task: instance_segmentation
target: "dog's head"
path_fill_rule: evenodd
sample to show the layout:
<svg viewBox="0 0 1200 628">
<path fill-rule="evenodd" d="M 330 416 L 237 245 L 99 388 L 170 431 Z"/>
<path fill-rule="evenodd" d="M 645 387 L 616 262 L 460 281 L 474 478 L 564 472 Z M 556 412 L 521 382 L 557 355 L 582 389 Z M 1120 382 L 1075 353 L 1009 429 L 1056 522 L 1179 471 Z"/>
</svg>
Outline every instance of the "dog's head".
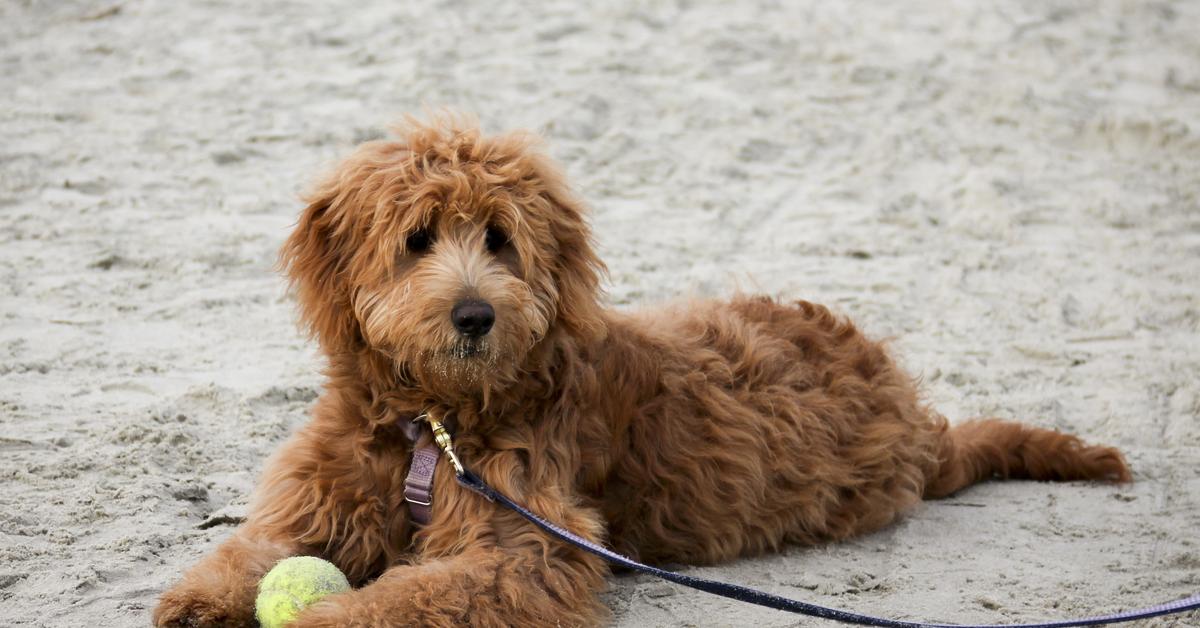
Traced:
<svg viewBox="0 0 1200 628">
<path fill-rule="evenodd" d="M 592 248 L 583 206 L 568 190 L 558 169 L 536 149 L 536 139 L 522 133 L 486 138 L 471 126 L 448 121 L 423 126 L 410 121 L 398 140 L 365 143 L 318 186 L 281 253 L 281 263 L 297 289 L 302 319 L 329 355 L 368 349 L 387 355 L 402 377 L 438 395 L 472 395 L 506 387 L 519 376 L 529 352 L 556 333 L 591 340 L 606 333 L 599 305 L 599 277 L 605 270 Z"/>
</svg>

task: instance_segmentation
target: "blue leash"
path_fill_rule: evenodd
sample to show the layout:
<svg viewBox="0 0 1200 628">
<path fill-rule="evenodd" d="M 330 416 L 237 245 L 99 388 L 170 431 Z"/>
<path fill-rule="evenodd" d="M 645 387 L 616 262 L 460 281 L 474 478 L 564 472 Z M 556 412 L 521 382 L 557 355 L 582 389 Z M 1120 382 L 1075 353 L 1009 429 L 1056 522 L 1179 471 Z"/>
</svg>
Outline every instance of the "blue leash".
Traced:
<svg viewBox="0 0 1200 628">
<path fill-rule="evenodd" d="M 491 501 L 500 503 L 558 539 L 619 565 L 702 591 L 774 609 L 848 623 L 886 628 L 1061 628 L 1119 623 L 1200 609 L 1200 593 L 1175 601 L 1134 610 L 1080 619 L 1021 624 L 966 625 L 902 621 L 869 616 L 794 600 L 742 586 L 689 576 L 643 564 L 576 535 L 539 517 L 488 485 L 472 472 L 462 467 L 457 458 L 453 457 L 459 483 Z"/>
</svg>

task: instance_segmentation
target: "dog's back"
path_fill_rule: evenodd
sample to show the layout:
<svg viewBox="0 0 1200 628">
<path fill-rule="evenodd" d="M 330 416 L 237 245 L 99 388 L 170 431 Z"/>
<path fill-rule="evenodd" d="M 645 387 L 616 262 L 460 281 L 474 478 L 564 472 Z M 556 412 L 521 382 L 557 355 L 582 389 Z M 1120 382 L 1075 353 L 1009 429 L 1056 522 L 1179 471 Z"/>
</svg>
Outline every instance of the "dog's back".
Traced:
<svg viewBox="0 0 1200 628">
<path fill-rule="evenodd" d="M 808 544 L 843 538 L 881 528 L 923 498 L 940 497 L 992 476 L 1060 480 L 1091 479 L 1125 481 L 1130 477 L 1119 452 L 1108 447 L 1087 447 L 1071 436 L 1001 420 L 975 421 L 951 428 L 943 417 L 921 403 L 913 380 L 893 363 L 881 344 L 867 339 L 850 323 L 821 306 L 805 302 L 784 305 L 765 297 L 740 297 L 730 302 L 708 302 L 616 319 L 613 342 L 623 345 L 609 354 L 621 370 L 645 371 L 632 379 L 645 382 L 612 396 L 638 395 L 633 417 L 612 416 L 617 429 L 613 468 L 600 495 L 614 545 L 650 561 L 708 563 L 774 549 L 787 542 Z"/>
</svg>

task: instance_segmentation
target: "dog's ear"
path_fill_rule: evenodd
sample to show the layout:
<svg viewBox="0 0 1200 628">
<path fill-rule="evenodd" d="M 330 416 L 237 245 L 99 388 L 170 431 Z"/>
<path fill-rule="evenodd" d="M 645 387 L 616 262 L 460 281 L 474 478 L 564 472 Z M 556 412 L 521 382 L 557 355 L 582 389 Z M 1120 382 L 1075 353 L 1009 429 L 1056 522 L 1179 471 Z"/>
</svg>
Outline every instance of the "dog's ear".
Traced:
<svg viewBox="0 0 1200 628">
<path fill-rule="evenodd" d="M 591 340 L 603 338 L 608 332 L 600 301 L 602 295 L 600 285 L 601 278 L 607 274 L 607 268 L 594 251 L 590 228 L 587 222 L 587 209 L 585 204 L 571 192 L 558 168 L 547 159 L 541 156 L 536 165 L 537 173 L 543 184 L 544 194 L 551 205 L 550 228 L 558 244 L 559 254 L 552 272 L 558 290 L 557 321 L 573 336 Z"/>
<path fill-rule="evenodd" d="M 333 353 L 353 347 L 359 335 L 350 299 L 350 290 L 347 279 L 348 249 L 344 209 L 336 205 L 340 195 L 332 181 L 324 184 L 306 199 L 308 203 L 293 231 L 280 251 L 280 265 L 296 291 L 302 323 L 328 353 Z"/>
<path fill-rule="evenodd" d="M 354 313 L 350 276 L 355 253 L 363 250 L 368 225 L 364 224 L 371 212 L 358 206 L 366 202 L 364 184 L 397 149 L 394 143 L 377 142 L 364 145 L 344 161 L 305 198 L 307 203 L 296 226 L 280 251 L 279 266 L 286 274 L 297 293 L 301 322 L 328 354 L 351 350 L 362 344 L 362 333 Z"/>
</svg>

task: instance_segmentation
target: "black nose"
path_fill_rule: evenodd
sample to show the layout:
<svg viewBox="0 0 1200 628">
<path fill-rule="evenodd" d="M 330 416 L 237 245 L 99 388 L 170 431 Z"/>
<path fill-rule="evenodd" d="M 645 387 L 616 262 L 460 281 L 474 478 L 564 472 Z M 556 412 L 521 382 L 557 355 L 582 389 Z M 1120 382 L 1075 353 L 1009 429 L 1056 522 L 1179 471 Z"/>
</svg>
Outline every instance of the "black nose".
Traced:
<svg viewBox="0 0 1200 628">
<path fill-rule="evenodd" d="M 462 334 L 468 337 L 480 337 L 488 333 L 494 324 L 495 318 L 494 310 L 490 304 L 477 300 L 465 300 L 455 305 L 451 313 L 451 319 L 456 329 Z"/>
</svg>

